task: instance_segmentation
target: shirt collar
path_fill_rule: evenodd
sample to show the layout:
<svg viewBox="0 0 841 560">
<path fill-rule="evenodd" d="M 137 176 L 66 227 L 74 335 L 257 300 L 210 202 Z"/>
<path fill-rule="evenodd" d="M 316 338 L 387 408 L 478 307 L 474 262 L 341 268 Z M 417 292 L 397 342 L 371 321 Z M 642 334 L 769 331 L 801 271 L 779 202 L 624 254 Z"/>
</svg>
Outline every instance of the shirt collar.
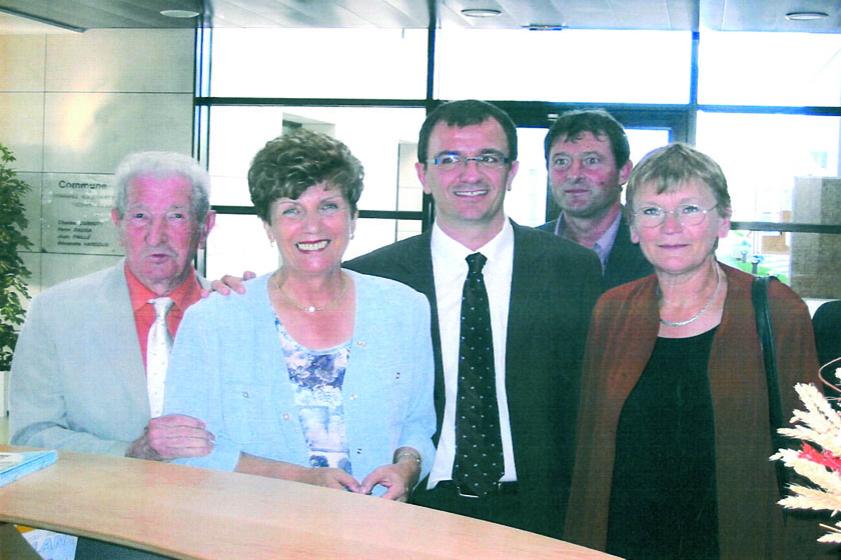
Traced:
<svg viewBox="0 0 841 560">
<path fill-rule="evenodd" d="M 186 279 L 167 296 L 172 298 L 175 307 L 183 311 L 188 307 L 200 299 L 201 288 L 194 269 L 190 266 L 190 270 Z M 160 296 L 148 288 L 135 276 L 126 263 L 124 267 L 125 274 L 129 290 L 132 308 L 136 312 L 151 300 Z"/>
<path fill-rule="evenodd" d="M 608 259 L 608 258 L 614 244 L 622 216 L 622 211 L 620 210 L 609 227 L 605 231 L 602 236 L 589 248 L 596 252 L 601 262 L 603 273 Z M 555 236 L 563 237 L 566 226 L 563 213 L 561 213 L 556 221 L 555 232 Z"/>
<path fill-rule="evenodd" d="M 596 242 L 594 245 L 594 250 L 599 253 L 604 265 L 615 241 L 622 215 L 621 210 L 615 218 L 608 229 L 604 233 Z M 604 252 L 604 257 L 602 258 L 601 252 Z"/>
<path fill-rule="evenodd" d="M 480 252 L 491 262 L 502 257 L 506 251 L 513 249 L 514 235 L 510 221 L 506 217 L 501 231 L 484 245 L 476 250 L 469 249 L 448 235 L 438 225 L 436 221 L 433 226 L 431 236 L 431 250 L 433 254 L 447 262 L 460 261 L 467 267 L 465 259 L 468 255 Z"/>
</svg>

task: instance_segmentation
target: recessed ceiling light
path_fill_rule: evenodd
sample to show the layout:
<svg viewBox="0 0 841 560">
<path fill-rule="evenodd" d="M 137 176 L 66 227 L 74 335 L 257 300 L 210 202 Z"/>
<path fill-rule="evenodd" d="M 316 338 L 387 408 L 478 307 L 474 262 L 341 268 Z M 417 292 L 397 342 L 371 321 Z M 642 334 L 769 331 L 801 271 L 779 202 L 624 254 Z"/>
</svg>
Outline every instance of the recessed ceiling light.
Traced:
<svg viewBox="0 0 841 560">
<path fill-rule="evenodd" d="M 171 9 L 169 10 L 161 10 L 160 14 L 167 17 L 176 18 L 193 18 L 198 16 L 199 12 L 194 11 L 190 10 Z"/>
<path fill-rule="evenodd" d="M 817 20 L 827 18 L 829 14 L 825 12 L 817 11 L 794 11 L 785 14 L 786 19 L 793 21 L 806 21 Z"/>
<path fill-rule="evenodd" d="M 523 26 L 523 28 L 533 31 L 559 31 L 563 30 L 567 27 L 562 24 L 539 24 L 533 23 L 528 25 Z"/>
<path fill-rule="evenodd" d="M 487 18 L 500 16 L 503 12 L 501 10 L 489 8 L 467 8 L 461 10 L 461 14 L 466 17 L 481 18 Z"/>
</svg>

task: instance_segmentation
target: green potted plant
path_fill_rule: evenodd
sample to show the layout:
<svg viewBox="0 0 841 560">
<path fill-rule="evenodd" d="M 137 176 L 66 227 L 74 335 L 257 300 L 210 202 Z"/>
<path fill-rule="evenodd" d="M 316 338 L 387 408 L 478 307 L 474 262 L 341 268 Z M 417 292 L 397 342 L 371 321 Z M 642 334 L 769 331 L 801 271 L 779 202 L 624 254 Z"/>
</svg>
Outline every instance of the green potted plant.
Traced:
<svg viewBox="0 0 841 560">
<path fill-rule="evenodd" d="M 22 303 L 29 295 L 26 281 L 30 276 L 30 272 L 25 266 L 18 252 L 31 248 L 32 244 L 24 233 L 27 223 L 24 213 L 23 196 L 30 188 L 9 165 L 16 160 L 9 148 L 0 143 L 0 372 L 9 371 L 19 328 L 23 322 L 25 313 Z"/>
</svg>

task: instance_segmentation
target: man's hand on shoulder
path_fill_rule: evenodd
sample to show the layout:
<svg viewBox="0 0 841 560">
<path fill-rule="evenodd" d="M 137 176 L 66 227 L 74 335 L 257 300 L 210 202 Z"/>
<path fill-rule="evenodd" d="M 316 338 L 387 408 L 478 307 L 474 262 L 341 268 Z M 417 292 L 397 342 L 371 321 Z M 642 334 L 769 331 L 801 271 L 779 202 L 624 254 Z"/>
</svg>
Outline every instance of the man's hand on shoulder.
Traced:
<svg viewBox="0 0 841 560">
<path fill-rule="evenodd" d="M 184 457 L 198 457 L 207 455 L 213 450 L 215 436 L 207 430 L 203 421 L 190 416 L 174 414 L 151 419 L 142 436 L 133 442 L 126 452 L 126 456 L 143 459 L 154 460 L 166 460 Z"/>
<path fill-rule="evenodd" d="M 225 275 L 220 279 L 215 280 L 211 282 L 211 289 L 202 289 L 202 298 L 208 297 L 211 293 L 216 292 L 224 296 L 228 296 L 233 291 L 243 295 L 246 291 L 244 284 L 245 281 L 256 277 L 256 273 L 252 271 L 244 271 L 241 277 L 229 275 Z"/>
</svg>

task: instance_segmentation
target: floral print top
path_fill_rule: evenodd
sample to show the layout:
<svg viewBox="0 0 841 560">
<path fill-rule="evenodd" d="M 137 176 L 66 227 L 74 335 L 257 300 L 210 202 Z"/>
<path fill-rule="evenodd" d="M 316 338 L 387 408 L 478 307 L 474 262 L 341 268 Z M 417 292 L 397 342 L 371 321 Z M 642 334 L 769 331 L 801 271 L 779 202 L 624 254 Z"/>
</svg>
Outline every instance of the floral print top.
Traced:
<svg viewBox="0 0 841 560">
<path fill-rule="evenodd" d="M 350 342 L 325 350 L 313 350 L 300 345 L 291 336 L 277 317 L 275 323 L 280 343 L 284 353 L 291 383 L 293 384 L 300 423 L 310 452 L 309 467 L 337 467 L 352 475 L 352 467 L 349 458 L 343 407 L 342 386 L 350 352 Z"/>
</svg>

